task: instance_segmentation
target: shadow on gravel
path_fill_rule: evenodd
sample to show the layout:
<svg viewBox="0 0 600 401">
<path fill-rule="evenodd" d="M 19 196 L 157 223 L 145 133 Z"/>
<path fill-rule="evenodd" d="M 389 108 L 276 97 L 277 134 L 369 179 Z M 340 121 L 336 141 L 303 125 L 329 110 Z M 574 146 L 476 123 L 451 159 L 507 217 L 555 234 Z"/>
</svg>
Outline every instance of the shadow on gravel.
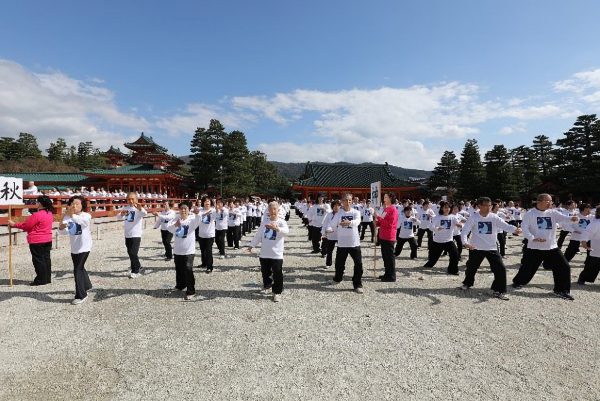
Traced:
<svg viewBox="0 0 600 401">
<path fill-rule="evenodd" d="M 13 279 L 13 285 L 28 285 L 30 281 Z M 9 286 L 10 284 L 10 280 L 8 279 L 0 279 L 0 286 Z"/>
<path fill-rule="evenodd" d="M 9 291 L 4 292 L 4 291 L 0 293 L 0 302 L 6 301 L 15 298 L 31 298 L 40 301 L 52 303 L 69 303 L 72 301 L 73 291 L 56 291 L 44 292 L 22 291 Z M 70 298 L 53 298 L 53 295 L 70 295 Z"/>
</svg>

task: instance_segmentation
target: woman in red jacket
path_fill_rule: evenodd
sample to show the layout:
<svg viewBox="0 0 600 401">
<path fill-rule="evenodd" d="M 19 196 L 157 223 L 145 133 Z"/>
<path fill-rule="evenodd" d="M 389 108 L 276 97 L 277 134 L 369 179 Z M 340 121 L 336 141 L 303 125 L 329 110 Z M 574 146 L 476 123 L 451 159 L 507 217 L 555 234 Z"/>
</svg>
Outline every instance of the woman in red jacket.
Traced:
<svg viewBox="0 0 600 401">
<path fill-rule="evenodd" d="M 19 223 L 9 220 L 8 224 L 12 227 L 20 229 L 28 233 L 27 238 L 36 274 L 35 280 L 29 284 L 32 286 L 51 284 L 51 261 L 50 254 L 52 243 L 52 229 L 54 208 L 51 199 L 47 196 L 38 196 L 36 205 L 39 210 L 30 216 L 23 223 Z"/>
<path fill-rule="evenodd" d="M 385 271 L 384 275 L 378 277 L 385 282 L 396 282 L 396 277 L 394 247 L 396 239 L 396 233 L 398 221 L 398 211 L 394 204 L 396 200 L 394 193 L 386 193 L 383 198 L 384 210 L 382 214 L 377 213 L 377 224 L 379 227 L 379 235 L 378 235 Z"/>
</svg>

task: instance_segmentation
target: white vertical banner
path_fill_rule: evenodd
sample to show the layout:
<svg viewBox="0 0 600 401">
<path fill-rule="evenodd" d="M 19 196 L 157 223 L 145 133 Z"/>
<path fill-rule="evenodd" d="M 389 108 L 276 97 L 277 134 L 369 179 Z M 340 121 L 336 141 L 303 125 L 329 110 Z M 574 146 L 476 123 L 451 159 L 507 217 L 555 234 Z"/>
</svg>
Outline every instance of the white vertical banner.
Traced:
<svg viewBox="0 0 600 401">
<path fill-rule="evenodd" d="M 23 205 L 23 181 L 21 178 L 7 177 L 0 177 L 0 205 Z"/>
<path fill-rule="evenodd" d="M 370 187 L 371 193 L 371 204 L 375 207 L 379 207 L 382 205 L 381 186 L 381 181 L 377 181 L 379 182 L 371 183 Z"/>
</svg>

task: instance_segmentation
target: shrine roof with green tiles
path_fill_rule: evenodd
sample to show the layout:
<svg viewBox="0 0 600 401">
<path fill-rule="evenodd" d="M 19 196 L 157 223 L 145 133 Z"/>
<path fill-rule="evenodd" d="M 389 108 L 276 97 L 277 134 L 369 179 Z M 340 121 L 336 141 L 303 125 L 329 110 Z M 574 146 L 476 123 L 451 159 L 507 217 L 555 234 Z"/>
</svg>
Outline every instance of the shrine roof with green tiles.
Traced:
<svg viewBox="0 0 600 401">
<path fill-rule="evenodd" d="M 368 188 L 372 182 L 381 181 L 382 187 L 389 188 L 403 187 L 410 186 L 410 184 L 396 177 L 391 171 L 387 163 L 383 164 L 352 164 L 312 163 L 308 162 L 305 169 L 305 178 L 297 182 L 296 185 L 301 186 L 313 187 L 344 188 Z"/>
<path fill-rule="evenodd" d="M 80 183 L 85 181 L 88 177 L 80 173 L 67 173 L 45 172 L 22 173 L 0 172 L 0 176 L 13 177 L 18 178 L 22 178 L 24 182 L 30 181 L 39 182 L 49 182 L 74 183 Z"/>
<path fill-rule="evenodd" d="M 161 152 L 167 153 L 167 149 L 159 145 L 154 141 L 152 137 L 146 135 L 142 132 L 140 136 L 136 141 L 129 143 L 125 143 L 124 146 L 129 149 L 133 150 L 148 149 L 155 149 Z"/>
<path fill-rule="evenodd" d="M 85 170 L 83 173 L 87 175 L 155 175 L 170 174 L 174 174 L 174 173 L 160 169 L 155 168 L 151 165 L 141 164 L 143 165 L 129 165 L 121 166 L 116 168 L 108 169 L 95 169 Z"/>
</svg>

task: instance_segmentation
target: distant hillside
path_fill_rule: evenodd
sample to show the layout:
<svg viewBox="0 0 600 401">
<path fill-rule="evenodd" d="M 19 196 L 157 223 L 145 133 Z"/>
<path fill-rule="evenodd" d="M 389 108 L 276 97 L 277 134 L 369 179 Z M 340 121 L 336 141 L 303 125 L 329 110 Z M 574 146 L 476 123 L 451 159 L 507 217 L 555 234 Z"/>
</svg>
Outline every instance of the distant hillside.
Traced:
<svg viewBox="0 0 600 401">
<path fill-rule="evenodd" d="M 295 181 L 304 173 L 305 169 L 306 163 L 290 163 L 271 161 L 271 162 L 284 177 L 291 181 Z M 407 169 L 397 166 L 389 165 L 390 169 L 394 175 L 401 179 L 406 180 L 410 178 L 428 178 L 432 172 L 430 171 L 414 169 Z M 189 164 L 190 156 L 179 157 L 187 163 Z M 354 163 L 339 162 L 336 164 L 352 164 Z M 375 164 L 373 163 L 362 163 L 365 164 Z"/>
</svg>

